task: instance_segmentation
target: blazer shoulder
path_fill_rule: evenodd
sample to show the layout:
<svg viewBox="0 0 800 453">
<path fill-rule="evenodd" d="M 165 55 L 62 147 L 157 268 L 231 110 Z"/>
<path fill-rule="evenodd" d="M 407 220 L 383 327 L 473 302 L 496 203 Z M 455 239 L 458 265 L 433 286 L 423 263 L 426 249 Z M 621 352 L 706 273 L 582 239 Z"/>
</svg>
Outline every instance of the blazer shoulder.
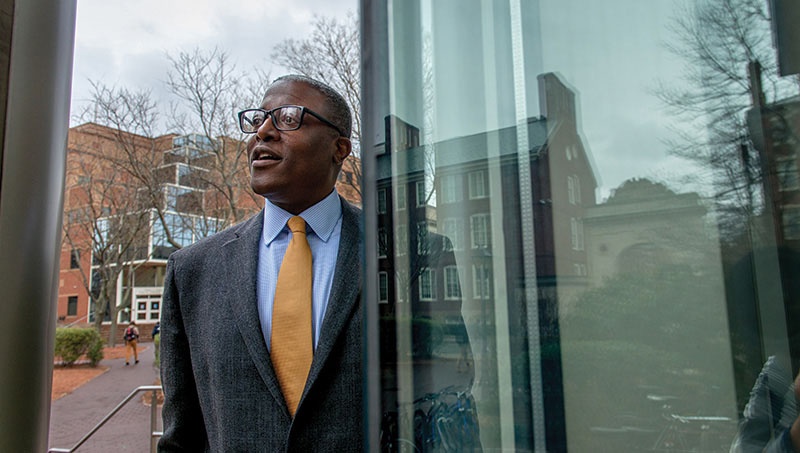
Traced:
<svg viewBox="0 0 800 453">
<path fill-rule="evenodd" d="M 362 209 L 352 204 L 340 196 L 342 206 L 343 216 L 343 222 L 348 223 L 352 226 L 358 226 L 359 230 L 363 230 L 363 223 L 361 220 Z"/>
<path fill-rule="evenodd" d="M 221 231 L 201 239 L 172 253 L 169 258 L 171 260 L 180 259 L 201 254 L 205 254 L 208 250 L 221 247 L 225 244 L 248 234 L 260 234 L 263 224 L 263 210 L 240 223 L 233 225 Z"/>
</svg>

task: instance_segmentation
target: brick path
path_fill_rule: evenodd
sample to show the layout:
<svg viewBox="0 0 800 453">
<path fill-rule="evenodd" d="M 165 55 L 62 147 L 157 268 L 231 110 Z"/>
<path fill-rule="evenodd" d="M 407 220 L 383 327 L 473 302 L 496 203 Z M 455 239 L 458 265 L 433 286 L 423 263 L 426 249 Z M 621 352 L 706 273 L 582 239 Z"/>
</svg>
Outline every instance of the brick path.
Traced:
<svg viewBox="0 0 800 453">
<path fill-rule="evenodd" d="M 145 349 L 139 353 L 140 364 L 124 366 L 124 358 L 101 361 L 101 365 L 109 367 L 108 371 L 93 379 L 70 394 L 52 402 L 50 418 L 49 443 L 50 448 L 68 449 L 72 447 L 136 388 L 143 385 L 153 385 L 158 377 L 158 371 L 154 366 L 153 343 L 144 343 Z M 125 452 L 148 453 L 150 446 L 150 407 L 144 405 L 141 393 L 125 406 L 85 443 L 75 453 L 92 453 Z M 161 430 L 161 416 L 159 407 L 157 425 L 157 430 Z"/>
</svg>

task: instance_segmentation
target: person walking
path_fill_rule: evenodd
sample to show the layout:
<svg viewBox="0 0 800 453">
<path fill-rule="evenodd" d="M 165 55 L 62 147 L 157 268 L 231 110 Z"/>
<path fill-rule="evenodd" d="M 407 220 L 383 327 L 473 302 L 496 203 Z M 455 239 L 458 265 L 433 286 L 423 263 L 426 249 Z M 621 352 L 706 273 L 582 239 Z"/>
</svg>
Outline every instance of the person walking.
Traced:
<svg viewBox="0 0 800 453">
<path fill-rule="evenodd" d="M 126 343 L 125 365 L 128 366 L 130 357 L 132 350 L 135 364 L 139 364 L 138 353 L 138 344 L 139 332 L 136 326 L 135 321 L 131 320 L 128 327 L 126 329 L 124 335 L 125 345 Z"/>
</svg>

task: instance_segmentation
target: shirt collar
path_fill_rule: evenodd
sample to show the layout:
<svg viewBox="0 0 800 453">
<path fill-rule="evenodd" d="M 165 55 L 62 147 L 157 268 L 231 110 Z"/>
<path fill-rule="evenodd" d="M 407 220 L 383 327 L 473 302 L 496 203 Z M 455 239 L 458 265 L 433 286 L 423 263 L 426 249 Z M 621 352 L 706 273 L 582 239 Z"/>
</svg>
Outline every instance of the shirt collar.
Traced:
<svg viewBox="0 0 800 453">
<path fill-rule="evenodd" d="M 327 242 L 342 214 L 341 203 L 337 192 L 334 188 L 328 196 L 299 214 L 306 222 L 315 235 L 320 238 L 323 242 Z M 287 222 L 293 215 L 265 199 L 264 222 L 262 237 L 266 245 L 270 245 L 284 228 Z"/>
</svg>

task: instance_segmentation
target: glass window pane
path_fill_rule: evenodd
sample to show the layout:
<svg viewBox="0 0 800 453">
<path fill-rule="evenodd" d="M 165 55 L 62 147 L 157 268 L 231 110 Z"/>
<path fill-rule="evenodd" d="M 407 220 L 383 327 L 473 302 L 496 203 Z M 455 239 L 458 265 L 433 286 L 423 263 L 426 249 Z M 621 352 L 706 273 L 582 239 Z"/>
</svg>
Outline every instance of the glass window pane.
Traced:
<svg viewBox="0 0 800 453">
<path fill-rule="evenodd" d="M 387 22 L 363 40 L 387 58 L 365 61 L 365 80 L 379 81 L 363 100 L 366 149 L 375 149 L 376 188 L 391 193 L 409 192 L 407 210 L 379 213 L 378 222 L 396 240 L 396 249 L 378 261 L 395 286 L 380 309 L 381 393 L 385 449 L 404 441 L 420 450 L 454 450 L 523 451 L 760 451 L 774 444 L 797 414 L 790 385 L 800 368 L 800 115 L 800 57 L 795 40 L 781 38 L 799 28 L 795 2 L 752 0 L 561 0 L 484 2 L 479 0 L 392 2 L 368 2 L 386 13 Z M 457 420 L 461 428 L 441 427 L 442 437 L 427 436 L 432 407 L 451 407 L 468 407 Z M 787 411 L 752 419 L 766 402 Z"/>
</svg>

